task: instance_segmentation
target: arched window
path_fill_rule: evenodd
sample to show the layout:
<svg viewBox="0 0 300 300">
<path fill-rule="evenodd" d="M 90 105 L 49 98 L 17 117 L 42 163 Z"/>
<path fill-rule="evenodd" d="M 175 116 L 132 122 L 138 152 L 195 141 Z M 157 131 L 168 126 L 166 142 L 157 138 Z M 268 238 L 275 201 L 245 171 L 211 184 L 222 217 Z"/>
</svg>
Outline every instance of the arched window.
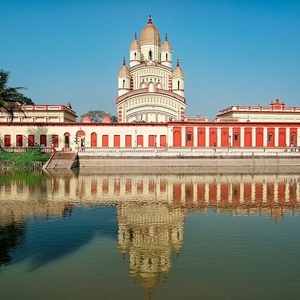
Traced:
<svg viewBox="0 0 300 300">
<path fill-rule="evenodd" d="M 178 83 L 178 87 L 176 88 L 180 89 L 180 81 L 178 81 L 177 85 Z"/>
<path fill-rule="evenodd" d="M 40 135 L 40 145 L 46 147 L 47 145 L 47 136 L 45 134 L 41 134 L 43 135 Z"/>
<path fill-rule="evenodd" d="M 11 136 L 9 135 L 5 135 L 4 138 L 4 147 L 11 147 Z"/>
<path fill-rule="evenodd" d="M 28 146 L 30 147 L 34 146 L 35 142 L 35 135 L 28 135 Z"/>
<path fill-rule="evenodd" d="M 150 49 L 149 54 L 148 58 L 150 58 L 147 60 L 152 61 L 152 51 Z"/>
<path fill-rule="evenodd" d="M 136 51 L 134 54 L 134 58 L 136 59 Z"/>
<path fill-rule="evenodd" d="M 94 131 L 91 135 L 91 147 L 97 147 L 97 135 Z"/>
<path fill-rule="evenodd" d="M 23 136 L 21 135 L 17 135 L 16 138 L 16 146 L 18 147 L 22 147 L 23 145 Z"/>
<path fill-rule="evenodd" d="M 150 92 L 154 92 L 154 86 L 153 82 L 150 82 L 148 86 L 148 91 Z"/>
<path fill-rule="evenodd" d="M 123 80 L 123 88 L 125 88 L 125 80 Z"/>
<path fill-rule="evenodd" d="M 168 61 L 168 54 L 166 54 L 166 61 Z"/>
<path fill-rule="evenodd" d="M 70 148 L 70 133 L 69 132 L 65 132 L 64 135 L 64 147 L 68 148 L 69 146 Z"/>
</svg>

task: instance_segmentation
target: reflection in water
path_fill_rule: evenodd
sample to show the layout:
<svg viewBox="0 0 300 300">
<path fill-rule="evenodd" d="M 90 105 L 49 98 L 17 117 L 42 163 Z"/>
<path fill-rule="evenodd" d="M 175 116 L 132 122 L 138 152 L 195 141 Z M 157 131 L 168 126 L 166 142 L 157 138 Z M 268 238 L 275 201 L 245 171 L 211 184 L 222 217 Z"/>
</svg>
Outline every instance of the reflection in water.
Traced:
<svg viewBox="0 0 300 300">
<path fill-rule="evenodd" d="M 147 203 L 157 202 L 197 211 L 204 211 L 208 208 L 214 208 L 217 212 L 230 211 L 236 215 L 248 215 L 254 213 L 265 214 L 276 219 L 283 217 L 285 213 L 294 213 L 299 211 L 300 193 L 300 181 L 297 175 L 276 174 L 272 175 L 205 175 L 201 174 L 189 175 L 132 175 L 128 174 L 116 175 L 104 175 L 94 174 L 77 176 L 70 171 L 70 173 L 52 175 L 48 178 L 44 178 L 39 185 L 26 184 L 20 180 L 16 182 L 13 181 L 0 185 L 0 201 L 1 213 L 5 212 L 7 204 L 9 212 L 12 207 L 15 221 L 41 214 L 48 215 L 52 214 L 56 215 L 65 214 L 74 204 L 104 204 L 112 205 L 127 202 L 137 202 L 141 201 Z"/>
<path fill-rule="evenodd" d="M 140 281 L 142 286 L 147 290 L 149 299 L 157 286 L 158 282 L 167 281 L 172 265 L 172 252 L 179 256 L 183 246 L 183 237 L 185 217 L 188 212 L 196 212 L 205 213 L 210 207 L 218 213 L 229 212 L 233 215 L 249 215 L 256 214 L 268 216 L 276 221 L 288 214 L 299 214 L 300 192 L 298 175 L 275 174 L 265 175 L 217 175 L 194 174 L 190 175 L 141 175 L 123 174 L 119 175 L 97 174 L 76 175 L 72 172 L 55 174 L 40 179 L 39 184 L 27 183 L 21 179 L 0 181 L 0 246 L 1 264 L 10 262 L 13 250 L 23 243 L 26 232 L 26 222 L 30 219 L 44 217 L 71 218 L 74 213 L 74 208 L 79 206 L 110 205 L 117 208 L 118 242 L 118 248 L 124 259 L 129 255 L 130 276 L 136 281 Z M 89 231 L 83 233 L 78 230 L 72 238 L 78 242 L 74 247 L 79 247 L 91 240 L 94 235 L 103 229 L 93 225 Z M 68 239 L 72 233 L 68 230 L 61 240 Z M 69 252 L 68 246 L 65 246 L 63 253 Z M 60 254 L 51 255 L 48 252 L 47 257 L 54 257 Z M 40 253 L 41 261 L 47 259 Z M 84 220 L 87 229 L 88 220 Z"/>
<path fill-rule="evenodd" d="M 150 296 L 156 285 L 160 281 L 166 281 L 171 267 L 171 251 L 173 250 L 179 255 L 181 249 L 183 244 L 183 230 L 185 210 L 181 208 L 171 207 L 167 204 L 161 203 L 140 203 L 125 202 L 118 204 L 118 225 L 119 229 L 118 240 L 118 248 L 124 257 L 128 250 L 130 257 L 130 274 L 136 280 L 140 279 L 143 287 L 147 289 Z"/>
<path fill-rule="evenodd" d="M 0 222 L 0 268 L 2 264 L 3 265 L 9 264 L 12 258 L 10 253 L 19 248 L 23 244 L 25 237 L 25 224 L 23 223 L 18 223 L 14 221 L 13 221 L 7 224 L 1 224 Z"/>
</svg>

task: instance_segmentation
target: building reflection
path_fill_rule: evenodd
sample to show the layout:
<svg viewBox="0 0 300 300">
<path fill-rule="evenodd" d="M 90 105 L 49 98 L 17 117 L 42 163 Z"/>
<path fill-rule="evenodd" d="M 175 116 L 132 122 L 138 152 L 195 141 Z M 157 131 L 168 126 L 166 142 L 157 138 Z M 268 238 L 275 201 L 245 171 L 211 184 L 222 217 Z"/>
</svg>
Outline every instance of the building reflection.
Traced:
<svg viewBox="0 0 300 300">
<path fill-rule="evenodd" d="M 118 213 L 117 218 L 119 230 L 118 235 L 118 247 L 124 258 L 128 252 L 130 263 L 130 275 L 136 280 L 140 280 L 142 285 L 148 292 L 150 296 L 154 290 L 156 285 L 160 281 L 167 281 L 168 275 L 171 268 L 171 252 L 174 251 L 178 256 L 183 245 L 183 231 L 185 215 L 185 210 L 180 207 L 175 207 L 165 203 L 124 202 L 118 204 Z"/>
<path fill-rule="evenodd" d="M 71 215 L 73 206 L 90 205 L 116 205 L 117 209 L 118 237 L 118 248 L 124 259 L 128 254 L 130 274 L 135 281 L 139 281 L 148 292 L 150 297 L 159 281 L 167 281 L 172 264 L 172 253 L 179 255 L 183 246 L 184 223 L 186 214 L 190 212 L 206 213 L 207 209 L 213 209 L 216 213 L 229 212 L 233 215 L 239 216 L 258 214 L 277 220 L 288 214 L 300 214 L 300 181 L 297 175 L 277 174 L 238 175 L 230 174 L 218 174 L 214 175 L 196 174 L 177 175 L 171 174 L 156 175 L 126 174 L 115 175 L 109 174 L 82 174 L 52 174 L 38 184 L 28 184 L 22 181 L 8 182 L 0 186 L 0 225 L 6 227 L 10 224 L 20 223 L 25 224 L 27 219 L 44 216 L 67 217 Z"/>
<path fill-rule="evenodd" d="M 65 175 L 54 174 L 48 179 L 43 180 L 39 185 L 33 184 L 26 184 L 22 181 L 7 183 L 0 185 L 0 208 L 6 204 L 24 207 L 26 216 L 26 206 L 29 211 L 32 204 L 36 209 L 46 209 L 45 213 L 60 213 L 65 210 L 69 211 L 72 205 L 83 204 L 99 204 L 108 205 L 130 202 L 135 203 L 139 201 L 150 203 L 154 201 L 158 203 L 165 203 L 172 207 L 180 207 L 192 211 L 204 211 L 208 208 L 213 208 L 216 212 L 230 211 L 235 215 L 248 215 L 254 213 L 264 214 L 276 219 L 281 218 L 287 213 L 294 213 L 299 210 L 300 196 L 300 181 L 297 175 L 276 174 L 272 175 L 205 175 L 201 174 L 191 175 L 133 175 L 129 174 L 115 175 L 105 175 L 91 174 L 77 176 L 73 173 Z"/>
</svg>

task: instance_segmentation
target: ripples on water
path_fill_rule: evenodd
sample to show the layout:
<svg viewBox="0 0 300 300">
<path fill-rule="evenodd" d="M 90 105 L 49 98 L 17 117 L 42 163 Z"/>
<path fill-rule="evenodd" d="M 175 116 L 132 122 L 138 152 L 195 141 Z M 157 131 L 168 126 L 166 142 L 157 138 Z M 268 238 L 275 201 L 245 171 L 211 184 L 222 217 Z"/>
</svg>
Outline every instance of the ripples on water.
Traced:
<svg viewBox="0 0 300 300">
<path fill-rule="evenodd" d="M 299 204 L 300 200 L 299 181 L 297 175 L 259 175 L 255 176 L 223 175 L 132 175 L 128 174 L 112 175 L 85 174 L 76 176 L 72 173 L 62 174 L 52 175 L 33 175 L 32 180 L 12 176 L 0 179 L 0 289 L 3 299 L 178 299 L 298 299 L 300 295 L 300 275 Z"/>
</svg>

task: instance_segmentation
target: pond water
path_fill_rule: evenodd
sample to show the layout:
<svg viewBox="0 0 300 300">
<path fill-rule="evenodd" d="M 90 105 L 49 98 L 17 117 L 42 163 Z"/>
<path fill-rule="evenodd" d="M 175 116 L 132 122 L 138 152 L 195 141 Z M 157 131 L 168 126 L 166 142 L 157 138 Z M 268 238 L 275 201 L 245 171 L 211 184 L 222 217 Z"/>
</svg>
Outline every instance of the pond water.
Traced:
<svg viewBox="0 0 300 300">
<path fill-rule="evenodd" d="M 131 299 L 279 299 L 300 299 L 300 182 L 298 174 L 193 174 L 160 174 L 156 172 L 123 172 L 119 170 L 106 172 L 86 170 L 48 173 L 0 173 L 0 285 L 1 299 Z"/>
</svg>

